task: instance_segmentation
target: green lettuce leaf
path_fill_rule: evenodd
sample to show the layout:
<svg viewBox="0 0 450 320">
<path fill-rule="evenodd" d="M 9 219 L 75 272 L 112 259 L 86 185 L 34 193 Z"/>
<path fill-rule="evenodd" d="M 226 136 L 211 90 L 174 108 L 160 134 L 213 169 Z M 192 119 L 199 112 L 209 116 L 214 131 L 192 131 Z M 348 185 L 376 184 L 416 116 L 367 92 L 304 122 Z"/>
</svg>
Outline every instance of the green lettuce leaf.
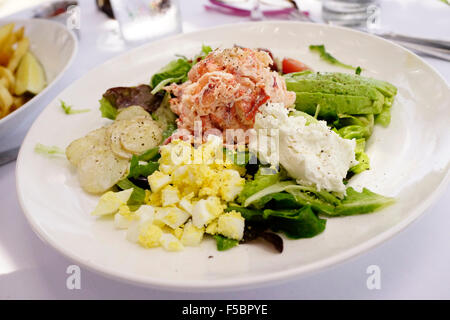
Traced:
<svg viewBox="0 0 450 320">
<path fill-rule="evenodd" d="M 101 110 L 102 117 L 107 118 L 113 120 L 115 120 L 116 117 L 118 112 L 116 108 L 105 98 L 103 97 L 100 101 L 99 99 L 100 105 L 100 112 Z"/>
<path fill-rule="evenodd" d="M 155 147 L 148 150 L 142 154 L 138 156 L 138 160 L 141 161 L 147 161 L 145 162 L 156 160 L 159 156 L 159 147 Z"/>
<path fill-rule="evenodd" d="M 314 237 L 324 231 L 326 226 L 326 220 L 317 217 L 309 205 L 302 208 L 297 210 L 283 211 L 272 210 L 270 209 L 264 210 L 264 216 L 270 219 L 271 229 L 276 232 L 283 232 L 288 237 L 294 239 Z"/>
<path fill-rule="evenodd" d="M 324 231 L 326 224 L 326 220 L 317 217 L 309 205 L 301 208 L 292 210 L 280 210 L 266 209 L 262 210 L 245 208 L 236 206 L 231 206 L 226 209 L 226 211 L 234 210 L 240 212 L 245 219 L 251 223 L 263 224 L 268 228 L 276 232 L 283 232 L 287 237 L 295 239 L 312 237 Z"/>
<path fill-rule="evenodd" d="M 287 188 L 285 190 L 292 195 L 298 204 L 304 206 L 310 206 L 318 212 L 330 214 L 334 213 L 335 205 L 341 201 L 339 199 L 330 193 L 325 191 L 318 191 L 312 187 L 307 187 L 295 185 Z"/>
<path fill-rule="evenodd" d="M 159 168 L 159 163 L 150 161 L 145 164 L 139 164 L 140 159 L 136 156 L 134 154 L 133 156 L 130 163 L 130 168 L 128 176 L 128 178 L 137 178 L 140 176 L 148 177 L 150 175 Z"/>
<path fill-rule="evenodd" d="M 203 45 L 202 46 L 200 53 L 191 60 L 183 56 L 179 56 L 179 58 L 170 62 L 156 73 L 152 77 L 150 83 L 153 89 L 152 94 L 159 92 L 165 86 L 171 83 L 182 83 L 188 80 L 188 73 L 194 64 L 206 57 L 212 50 L 211 46 Z"/>
<path fill-rule="evenodd" d="M 358 162 L 358 164 L 350 168 L 349 171 L 354 174 L 358 174 L 366 170 L 369 170 L 370 168 L 370 160 L 367 154 L 363 151 L 361 152 L 357 152 L 355 158 Z"/>
<path fill-rule="evenodd" d="M 200 53 L 194 57 L 192 64 L 193 65 L 194 65 L 198 62 L 206 57 L 209 53 L 213 51 L 211 47 L 206 45 L 202 45 L 202 47 Z"/>
<path fill-rule="evenodd" d="M 164 131 L 163 130 L 162 136 L 162 140 L 163 142 L 174 133 L 177 129 L 177 127 L 175 123 L 169 123 Z"/>
<path fill-rule="evenodd" d="M 239 241 L 225 237 L 221 235 L 215 235 L 214 237 L 216 241 L 217 249 L 219 251 L 224 251 L 232 248 L 238 245 Z"/>
<path fill-rule="evenodd" d="M 297 209 L 303 206 L 298 203 L 292 194 L 285 192 L 277 192 L 279 193 L 274 193 L 267 195 L 263 197 L 257 201 L 257 206 L 254 205 L 254 207 L 262 208 L 262 207 L 270 209 Z"/>
<path fill-rule="evenodd" d="M 126 178 L 120 181 L 116 184 L 120 189 L 124 190 L 128 189 L 133 188 L 133 192 L 131 193 L 130 197 L 127 202 L 127 205 L 132 206 L 136 211 L 139 207 L 139 206 L 145 203 L 145 190 L 139 187 L 134 184 L 129 180 Z"/>
<path fill-rule="evenodd" d="M 256 202 L 262 198 L 268 195 L 281 192 L 285 190 L 286 190 L 287 187 L 296 185 L 297 184 L 293 181 L 283 181 L 271 185 L 255 193 L 250 196 L 243 202 L 243 207 L 247 207 L 251 204 Z"/>
<path fill-rule="evenodd" d="M 183 82 L 187 80 L 187 75 L 193 65 L 185 58 L 180 58 L 170 62 L 156 73 L 152 76 L 150 84 L 153 89 L 151 94 L 154 94 L 161 90 L 164 86 L 174 82 Z"/>
<path fill-rule="evenodd" d="M 253 180 L 247 180 L 245 185 L 237 200 L 240 203 L 244 203 L 249 197 L 258 192 L 280 181 L 281 177 L 281 173 L 279 172 L 275 174 L 269 174 L 265 175 L 261 173 L 262 169 L 260 168 L 258 172 L 255 175 Z"/>
<path fill-rule="evenodd" d="M 333 216 L 341 216 L 362 214 L 374 212 L 394 203 L 395 199 L 394 198 L 382 196 L 371 191 L 365 188 L 360 192 L 355 191 L 352 187 L 347 187 L 347 195 L 335 209 Z"/>
</svg>

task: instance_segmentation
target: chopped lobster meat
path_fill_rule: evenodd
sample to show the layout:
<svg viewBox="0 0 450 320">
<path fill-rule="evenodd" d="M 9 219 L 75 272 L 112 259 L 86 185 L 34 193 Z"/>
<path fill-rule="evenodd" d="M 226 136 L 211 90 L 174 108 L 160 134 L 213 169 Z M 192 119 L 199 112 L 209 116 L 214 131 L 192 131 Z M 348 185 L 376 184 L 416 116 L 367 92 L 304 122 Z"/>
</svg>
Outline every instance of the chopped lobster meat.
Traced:
<svg viewBox="0 0 450 320">
<path fill-rule="evenodd" d="M 227 129 L 248 129 L 253 127 L 255 116 L 260 106 L 267 102 L 277 102 L 282 103 L 287 107 L 293 105 L 295 101 L 295 93 L 287 91 L 285 81 L 277 72 L 271 71 L 270 67 L 273 63 L 272 59 L 267 52 L 253 50 L 246 48 L 235 47 L 230 49 L 216 50 L 211 53 L 192 67 L 188 74 L 188 81 L 182 84 L 173 84 L 164 88 L 174 96 L 170 101 L 172 111 L 179 116 L 177 120 L 178 128 L 188 129 L 193 133 L 195 121 L 201 121 L 203 130 L 216 129 L 223 131 Z"/>
</svg>

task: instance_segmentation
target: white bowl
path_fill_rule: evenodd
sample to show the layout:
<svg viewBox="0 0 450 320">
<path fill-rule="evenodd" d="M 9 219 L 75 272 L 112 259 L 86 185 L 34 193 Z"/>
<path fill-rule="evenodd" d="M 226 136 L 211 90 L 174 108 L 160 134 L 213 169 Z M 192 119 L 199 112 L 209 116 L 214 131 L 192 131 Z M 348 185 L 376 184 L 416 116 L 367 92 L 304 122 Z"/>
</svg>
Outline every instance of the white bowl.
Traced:
<svg viewBox="0 0 450 320">
<path fill-rule="evenodd" d="M 1 20 L 0 26 L 10 22 L 15 22 L 15 28 L 25 26 L 25 35 L 30 39 L 30 50 L 37 58 L 42 65 L 46 75 L 47 85 L 42 92 L 35 96 L 21 107 L 0 120 L 0 152 L 15 147 L 19 146 L 27 130 L 40 112 L 45 106 L 38 103 L 46 93 L 53 86 L 69 67 L 73 60 L 77 51 L 77 39 L 73 32 L 60 23 L 42 19 L 29 19 L 25 20 Z"/>
<path fill-rule="evenodd" d="M 91 71 L 62 92 L 42 113 L 33 125 L 24 141 L 17 161 L 16 180 L 18 198 L 30 224 L 41 238 L 77 264 L 94 270 L 108 276 L 150 286 L 182 290 L 216 290 L 261 285 L 288 279 L 332 265 L 366 251 L 396 234 L 420 216 L 445 187 L 449 180 L 450 138 L 448 128 L 450 121 L 450 91 L 447 84 L 437 72 L 419 57 L 397 45 L 370 35 L 342 28 L 316 24 L 285 22 L 263 22 L 225 26 L 182 35 L 147 44 L 113 59 Z M 392 110 L 392 121 L 388 128 L 376 126 L 367 147 L 372 169 L 350 179 L 350 185 L 358 189 L 364 186 L 375 192 L 396 198 L 396 203 L 376 213 L 356 216 L 329 218 L 324 233 L 310 239 L 286 240 L 283 254 L 278 254 L 258 244 L 245 244 L 224 252 L 218 252 L 212 239 L 205 240 L 200 247 L 189 247 L 178 253 L 169 253 L 160 248 L 146 249 L 125 240 L 125 231 L 116 231 L 111 220 L 104 219 L 98 220 L 90 215 L 99 198 L 88 194 L 81 189 L 73 169 L 66 159 L 45 157 L 34 152 L 35 143 L 65 147 L 73 140 L 111 121 L 101 118 L 98 101 L 104 91 L 110 87 L 148 83 L 150 76 L 178 54 L 193 56 L 198 53 L 202 44 L 218 47 L 229 47 L 235 44 L 256 48 L 263 47 L 271 49 L 275 56 L 297 58 L 318 71 L 344 71 L 323 61 L 307 49 L 310 44 L 324 44 L 331 53 L 343 61 L 363 68 L 363 75 L 389 81 L 398 87 L 398 94 Z M 79 108 L 91 107 L 91 112 L 68 116 L 58 108 L 59 98 Z"/>
</svg>

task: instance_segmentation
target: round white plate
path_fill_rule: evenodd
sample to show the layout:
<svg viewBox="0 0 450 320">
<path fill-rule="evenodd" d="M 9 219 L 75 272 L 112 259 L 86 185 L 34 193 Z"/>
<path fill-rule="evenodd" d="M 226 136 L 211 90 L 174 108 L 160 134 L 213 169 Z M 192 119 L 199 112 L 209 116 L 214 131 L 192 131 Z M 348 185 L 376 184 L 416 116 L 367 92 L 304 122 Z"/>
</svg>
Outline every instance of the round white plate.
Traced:
<svg viewBox="0 0 450 320">
<path fill-rule="evenodd" d="M 39 113 L 43 108 L 40 102 L 45 94 L 54 86 L 71 64 L 77 51 L 77 39 L 73 32 L 60 23 L 42 19 L 29 19 L 25 20 L 1 20 L 0 26 L 10 22 L 15 23 L 15 30 L 22 26 L 25 27 L 25 35 L 29 38 L 30 44 L 30 50 L 36 57 L 43 67 L 46 75 L 47 85 L 43 90 L 18 109 L 8 115 L 0 120 L 0 152 L 19 146 L 27 130 L 31 125 Z"/>
<path fill-rule="evenodd" d="M 76 263 L 112 277 L 154 287 L 181 290 L 214 290 L 262 285 L 294 277 L 332 265 L 363 252 L 394 235 L 422 214 L 449 181 L 450 138 L 448 128 L 450 121 L 450 96 L 449 87 L 436 71 L 415 55 L 385 40 L 347 29 L 315 24 L 284 22 L 262 22 L 226 26 L 178 36 L 151 43 L 120 56 L 91 71 L 60 94 L 42 113 L 32 126 L 22 146 L 17 163 L 17 187 L 20 203 L 31 225 L 41 238 Z M 270 248 L 257 243 L 242 245 L 225 252 L 217 252 L 213 240 L 206 241 L 198 248 L 187 248 L 181 253 L 169 253 L 161 249 L 144 249 L 125 240 L 125 232 L 115 230 L 111 220 L 98 220 L 89 215 L 99 199 L 82 191 L 72 168 L 64 158 L 50 158 L 37 154 L 32 150 L 37 143 L 66 147 L 71 141 L 109 122 L 100 116 L 98 101 L 105 90 L 111 87 L 135 85 L 148 82 L 152 74 L 179 54 L 190 56 L 198 53 L 202 44 L 208 44 L 214 47 L 228 47 L 238 44 L 243 46 L 270 48 L 276 57 L 291 57 L 299 59 L 319 71 L 346 71 L 323 62 L 308 50 L 309 44 L 325 44 L 328 50 L 344 62 L 363 67 L 363 75 L 389 81 L 397 86 L 399 90 L 392 112 L 392 122 L 387 129 L 377 126 L 368 144 L 368 150 L 372 169 L 354 178 L 350 184 L 356 187 L 366 187 L 375 192 L 396 197 L 396 204 L 374 214 L 329 219 L 325 232 L 311 239 L 285 240 L 285 251 L 281 254 L 274 253 Z M 91 112 L 74 115 L 64 115 L 59 105 L 59 98 L 76 108 L 92 108 Z"/>
</svg>

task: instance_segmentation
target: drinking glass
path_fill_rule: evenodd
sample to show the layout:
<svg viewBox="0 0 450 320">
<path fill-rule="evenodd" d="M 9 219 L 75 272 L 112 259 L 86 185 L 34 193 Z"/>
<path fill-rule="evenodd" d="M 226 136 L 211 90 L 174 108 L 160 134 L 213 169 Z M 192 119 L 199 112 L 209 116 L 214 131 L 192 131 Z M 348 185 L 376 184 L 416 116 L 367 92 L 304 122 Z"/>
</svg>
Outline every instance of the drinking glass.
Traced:
<svg viewBox="0 0 450 320">
<path fill-rule="evenodd" d="M 323 0 L 322 5 L 322 16 L 326 23 L 347 26 L 355 26 L 366 25 L 368 22 L 373 24 L 378 18 L 379 12 L 378 0 Z"/>
<path fill-rule="evenodd" d="M 156 39 L 164 36 L 181 32 L 181 22 L 179 10 L 178 1 L 176 0 L 111 0 L 111 3 L 115 18 L 119 21 L 121 33 L 124 39 L 129 42 L 137 42 Z"/>
</svg>

